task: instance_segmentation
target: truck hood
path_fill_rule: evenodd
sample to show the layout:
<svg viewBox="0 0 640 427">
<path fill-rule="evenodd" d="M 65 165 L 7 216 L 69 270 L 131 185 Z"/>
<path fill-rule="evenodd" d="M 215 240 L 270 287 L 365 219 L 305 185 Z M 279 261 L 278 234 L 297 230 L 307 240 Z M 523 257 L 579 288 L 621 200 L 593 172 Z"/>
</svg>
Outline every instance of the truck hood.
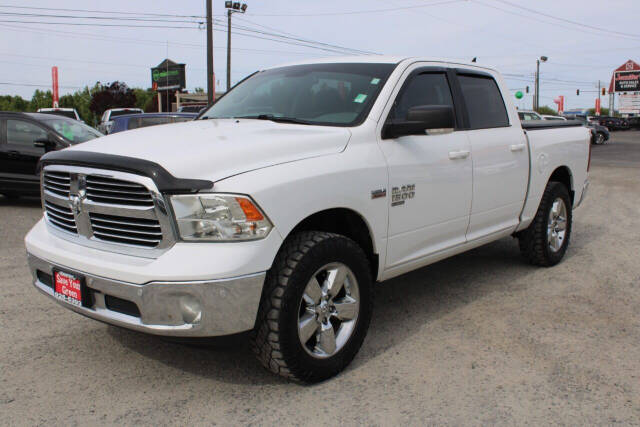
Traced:
<svg viewBox="0 0 640 427">
<path fill-rule="evenodd" d="M 341 152 L 345 149 L 351 134 L 347 128 L 276 123 L 264 120 L 246 119 L 212 119 L 156 126 L 118 133 L 95 139 L 75 146 L 68 149 L 140 158 L 158 163 L 177 178 L 189 178 L 216 181 L 245 172 L 278 164 Z"/>
</svg>

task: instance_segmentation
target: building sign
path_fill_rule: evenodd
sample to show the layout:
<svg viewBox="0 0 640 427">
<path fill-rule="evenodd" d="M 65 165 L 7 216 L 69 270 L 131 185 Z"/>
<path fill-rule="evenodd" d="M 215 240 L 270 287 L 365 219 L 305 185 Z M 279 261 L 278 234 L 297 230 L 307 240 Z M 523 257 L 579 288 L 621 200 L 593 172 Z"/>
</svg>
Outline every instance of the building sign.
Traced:
<svg viewBox="0 0 640 427">
<path fill-rule="evenodd" d="M 609 93 L 620 92 L 633 92 L 640 91 L 640 65 L 632 60 L 628 60 L 628 61 L 616 69 L 613 74 L 609 88 Z"/>
<path fill-rule="evenodd" d="M 177 90 L 183 90 L 186 86 L 185 64 L 179 64 L 167 59 L 166 59 L 157 66 L 151 69 L 151 75 L 152 87 L 156 87 L 158 91 Z"/>
<path fill-rule="evenodd" d="M 640 91 L 640 70 L 638 71 L 619 71 L 615 72 L 614 76 L 615 86 L 614 88 L 615 92 L 629 92 Z"/>
<path fill-rule="evenodd" d="M 640 114 L 640 95 L 636 94 L 619 94 L 619 105 L 618 109 L 620 113 L 625 114 Z"/>
</svg>

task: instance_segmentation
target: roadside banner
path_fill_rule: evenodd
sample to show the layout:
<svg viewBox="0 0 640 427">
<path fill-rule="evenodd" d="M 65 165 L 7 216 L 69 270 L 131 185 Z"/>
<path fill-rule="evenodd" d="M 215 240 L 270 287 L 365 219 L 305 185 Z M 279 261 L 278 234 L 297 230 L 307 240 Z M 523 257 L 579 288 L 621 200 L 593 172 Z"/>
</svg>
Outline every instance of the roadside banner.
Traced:
<svg viewBox="0 0 640 427">
<path fill-rule="evenodd" d="M 596 98 L 595 103 L 595 111 L 597 116 L 600 116 L 601 114 L 601 102 L 600 98 Z"/>
<path fill-rule="evenodd" d="M 58 108 L 59 106 L 59 100 L 58 79 L 58 67 L 53 65 L 52 70 L 52 99 L 53 103 L 52 107 L 54 108 Z"/>
<path fill-rule="evenodd" d="M 557 105 L 558 113 L 561 114 L 564 112 L 564 96 L 561 95 L 554 99 L 554 103 L 558 104 Z"/>
</svg>

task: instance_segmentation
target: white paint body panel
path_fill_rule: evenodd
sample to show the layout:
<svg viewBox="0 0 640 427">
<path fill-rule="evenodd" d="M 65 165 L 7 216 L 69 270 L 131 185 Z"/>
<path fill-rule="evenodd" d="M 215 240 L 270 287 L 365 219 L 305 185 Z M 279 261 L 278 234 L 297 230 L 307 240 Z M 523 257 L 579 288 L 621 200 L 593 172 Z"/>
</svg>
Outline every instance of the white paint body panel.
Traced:
<svg viewBox="0 0 640 427">
<path fill-rule="evenodd" d="M 283 241 L 296 225 L 312 214 L 332 208 L 346 208 L 358 213 L 367 224 L 379 262 L 377 280 L 384 280 L 502 237 L 526 227 L 535 213 L 549 177 L 556 167 L 565 166 L 570 169 L 577 201 L 587 176 L 589 132 L 585 127 L 530 131 L 526 140 L 505 84 L 496 72 L 472 65 L 451 62 L 410 59 L 357 57 L 323 62 L 398 62 L 364 122 L 352 128 L 295 125 L 254 120 L 210 120 L 151 127 L 112 135 L 77 146 L 71 149 L 143 158 L 158 163 L 176 177 L 207 179 L 215 182 L 213 191 L 249 194 L 275 224 L 267 239 L 251 242 L 221 243 L 179 243 L 155 260 L 109 253 L 73 244 L 51 235 L 40 221 L 26 237 L 27 250 L 44 259 L 98 276 L 139 283 L 155 280 L 205 280 L 249 274 L 269 269 Z M 459 131 L 451 134 L 400 138 L 396 141 L 381 141 L 380 132 L 391 103 L 411 68 L 418 65 L 478 69 L 496 76 L 507 106 L 511 127 L 500 130 Z M 390 208 L 392 186 L 416 183 L 415 205 Z M 452 160 L 445 156 L 448 151 L 471 150 L 467 159 Z M 371 192 L 378 189 L 387 189 L 386 198 L 372 199 Z M 526 150 L 511 152 L 508 147 L 515 144 L 527 144 Z"/>
</svg>

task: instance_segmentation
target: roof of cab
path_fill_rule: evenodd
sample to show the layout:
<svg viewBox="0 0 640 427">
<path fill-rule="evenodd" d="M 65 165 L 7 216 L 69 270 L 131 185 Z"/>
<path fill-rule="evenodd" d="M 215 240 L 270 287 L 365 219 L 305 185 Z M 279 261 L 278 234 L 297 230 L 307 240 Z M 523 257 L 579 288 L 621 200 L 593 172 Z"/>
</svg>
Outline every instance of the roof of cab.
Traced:
<svg viewBox="0 0 640 427">
<path fill-rule="evenodd" d="M 377 63 L 398 64 L 405 61 L 412 62 L 430 62 L 456 64 L 494 71 L 494 69 L 489 67 L 479 65 L 478 63 L 474 63 L 457 59 L 422 57 L 392 56 L 386 55 L 356 55 L 354 56 L 327 57 L 311 59 L 282 64 L 265 68 L 266 69 L 281 68 L 279 67 L 290 66 L 312 64 L 341 63 Z"/>
</svg>

